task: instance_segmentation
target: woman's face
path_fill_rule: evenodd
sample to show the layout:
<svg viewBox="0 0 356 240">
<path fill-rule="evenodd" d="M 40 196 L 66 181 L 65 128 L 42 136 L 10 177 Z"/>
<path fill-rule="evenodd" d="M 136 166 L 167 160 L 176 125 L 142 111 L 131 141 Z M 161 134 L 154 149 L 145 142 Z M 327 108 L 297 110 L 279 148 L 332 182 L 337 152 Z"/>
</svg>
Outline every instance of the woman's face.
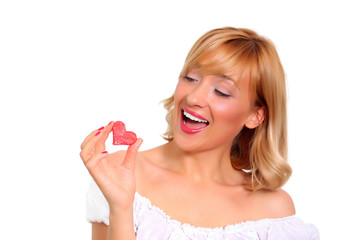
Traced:
<svg viewBox="0 0 356 240">
<path fill-rule="evenodd" d="M 212 74 L 202 75 L 198 67 L 192 69 L 184 76 L 179 79 L 174 95 L 174 115 L 173 128 L 174 140 L 180 147 L 186 151 L 204 151 L 216 148 L 221 148 L 229 151 L 235 137 L 249 120 L 252 114 L 250 96 L 250 82 L 248 74 L 240 74 L 241 72 L 237 70 L 233 70 L 223 75 L 218 75 Z"/>
</svg>

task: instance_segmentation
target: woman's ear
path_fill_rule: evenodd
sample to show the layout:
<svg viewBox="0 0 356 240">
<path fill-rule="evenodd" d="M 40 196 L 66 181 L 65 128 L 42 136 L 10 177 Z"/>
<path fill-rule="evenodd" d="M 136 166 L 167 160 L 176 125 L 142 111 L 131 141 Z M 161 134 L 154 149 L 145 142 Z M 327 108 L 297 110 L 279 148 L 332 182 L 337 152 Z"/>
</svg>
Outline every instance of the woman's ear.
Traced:
<svg viewBox="0 0 356 240">
<path fill-rule="evenodd" d="M 265 108 L 263 107 L 256 107 L 251 113 L 249 118 L 247 122 L 245 124 L 246 127 L 250 129 L 253 129 L 257 127 L 264 121 L 265 115 Z"/>
</svg>

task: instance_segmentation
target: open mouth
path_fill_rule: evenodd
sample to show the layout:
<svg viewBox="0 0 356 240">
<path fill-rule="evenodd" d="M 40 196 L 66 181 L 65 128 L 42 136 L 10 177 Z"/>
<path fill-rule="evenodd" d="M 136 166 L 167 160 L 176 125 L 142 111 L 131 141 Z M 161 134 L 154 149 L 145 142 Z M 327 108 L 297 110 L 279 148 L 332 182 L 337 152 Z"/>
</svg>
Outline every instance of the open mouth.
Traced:
<svg viewBox="0 0 356 240">
<path fill-rule="evenodd" d="M 185 109 L 183 109 L 182 112 L 182 128 L 184 132 L 189 133 L 196 133 L 201 131 L 206 128 L 209 124 L 209 122 L 202 117 L 197 114 L 192 112 Z"/>
</svg>

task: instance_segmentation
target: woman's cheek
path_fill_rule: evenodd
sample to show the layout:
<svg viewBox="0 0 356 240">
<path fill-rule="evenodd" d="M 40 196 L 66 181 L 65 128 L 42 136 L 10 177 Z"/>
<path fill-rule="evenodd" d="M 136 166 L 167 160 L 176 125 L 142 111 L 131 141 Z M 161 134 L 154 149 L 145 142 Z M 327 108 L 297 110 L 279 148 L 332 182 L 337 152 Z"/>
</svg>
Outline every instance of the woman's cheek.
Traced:
<svg viewBox="0 0 356 240">
<path fill-rule="evenodd" d="M 239 106 L 238 104 L 228 103 L 224 102 L 226 103 L 216 103 L 214 108 L 216 116 L 219 116 L 220 119 L 227 123 L 230 122 L 232 123 L 243 122 L 246 117 L 247 119 L 248 114 L 248 110 L 243 107 L 244 106 Z"/>
</svg>

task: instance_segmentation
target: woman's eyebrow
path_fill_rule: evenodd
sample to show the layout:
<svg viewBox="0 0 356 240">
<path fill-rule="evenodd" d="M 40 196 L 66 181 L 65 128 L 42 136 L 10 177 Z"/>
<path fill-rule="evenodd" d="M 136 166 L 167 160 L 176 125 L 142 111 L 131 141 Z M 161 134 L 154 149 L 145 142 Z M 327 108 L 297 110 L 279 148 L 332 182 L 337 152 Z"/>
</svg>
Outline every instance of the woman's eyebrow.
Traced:
<svg viewBox="0 0 356 240">
<path fill-rule="evenodd" d="M 234 85 L 238 86 L 238 81 L 237 81 L 231 77 L 227 75 L 223 74 L 221 74 L 218 76 L 222 78 L 230 81 L 233 82 Z"/>
<path fill-rule="evenodd" d="M 218 75 L 222 78 L 233 81 L 234 82 L 235 82 L 232 78 L 224 74 L 223 74 Z"/>
<path fill-rule="evenodd" d="M 236 88 L 240 89 L 239 82 L 240 81 L 237 81 L 231 77 L 227 75 L 223 74 L 220 74 L 219 77 L 223 79 L 231 81 L 235 87 L 238 87 Z"/>
</svg>

